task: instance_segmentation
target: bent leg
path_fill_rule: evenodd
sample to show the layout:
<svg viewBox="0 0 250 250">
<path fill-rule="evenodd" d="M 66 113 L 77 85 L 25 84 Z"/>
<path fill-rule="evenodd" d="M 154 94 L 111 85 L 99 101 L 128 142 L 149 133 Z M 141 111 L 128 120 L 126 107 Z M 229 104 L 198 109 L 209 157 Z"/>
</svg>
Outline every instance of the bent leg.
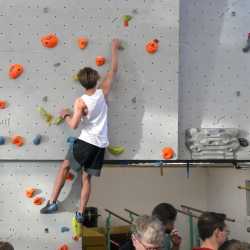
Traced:
<svg viewBox="0 0 250 250">
<path fill-rule="evenodd" d="M 66 175 L 68 174 L 69 170 L 69 162 L 68 160 L 64 160 L 61 164 L 56 177 L 52 193 L 50 199 L 49 198 L 50 203 L 56 202 L 63 186 L 65 182 Z"/>
</svg>

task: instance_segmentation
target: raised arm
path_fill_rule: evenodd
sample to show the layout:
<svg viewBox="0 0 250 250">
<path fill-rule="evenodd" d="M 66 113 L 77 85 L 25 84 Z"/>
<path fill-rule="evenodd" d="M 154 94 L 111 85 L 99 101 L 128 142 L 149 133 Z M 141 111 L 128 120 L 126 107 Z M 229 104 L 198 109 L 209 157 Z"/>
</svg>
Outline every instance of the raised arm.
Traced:
<svg viewBox="0 0 250 250">
<path fill-rule="evenodd" d="M 105 96 L 109 96 L 108 95 L 110 92 L 112 84 L 112 82 L 117 72 L 118 68 L 118 49 L 119 49 L 121 45 L 119 40 L 118 39 L 114 39 L 112 40 L 111 53 L 112 58 L 111 61 L 111 68 L 107 73 L 104 79 L 101 84 L 101 87 Z"/>
</svg>

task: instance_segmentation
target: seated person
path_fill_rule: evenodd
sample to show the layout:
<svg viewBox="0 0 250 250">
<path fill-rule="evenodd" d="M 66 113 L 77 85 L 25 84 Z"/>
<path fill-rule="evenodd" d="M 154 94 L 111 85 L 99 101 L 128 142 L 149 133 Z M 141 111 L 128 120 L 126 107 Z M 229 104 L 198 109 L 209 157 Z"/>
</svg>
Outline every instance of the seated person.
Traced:
<svg viewBox="0 0 250 250">
<path fill-rule="evenodd" d="M 175 229 L 174 228 L 177 215 L 177 211 L 171 204 L 165 203 L 160 203 L 153 209 L 152 214 L 152 215 L 156 217 L 161 221 L 165 228 L 165 233 L 166 233 L 164 245 L 164 250 L 178 250 L 180 249 L 181 239 L 177 230 Z"/>
<path fill-rule="evenodd" d="M 228 240 L 224 242 L 224 244 L 218 249 L 221 250 L 250 250 L 250 244 L 243 242 L 237 241 L 239 240 L 231 239 L 233 240 Z"/>
<path fill-rule="evenodd" d="M 199 235 L 202 241 L 202 245 L 198 248 L 194 248 L 193 250 L 218 250 L 219 248 L 226 240 L 229 232 L 225 223 L 225 221 L 226 215 L 213 212 L 205 212 L 199 217 L 198 222 L 198 229 Z"/>
<path fill-rule="evenodd" d="M 132 231 L 131 240 L 121 247 L 120 250 L 159 250 L 163 249 L 164 235 L 164 229 L 162 223 L 156 218 L 151 216 L 143 215 L 144 216 L 139 216 L 132 227 Z"/>
</svg>

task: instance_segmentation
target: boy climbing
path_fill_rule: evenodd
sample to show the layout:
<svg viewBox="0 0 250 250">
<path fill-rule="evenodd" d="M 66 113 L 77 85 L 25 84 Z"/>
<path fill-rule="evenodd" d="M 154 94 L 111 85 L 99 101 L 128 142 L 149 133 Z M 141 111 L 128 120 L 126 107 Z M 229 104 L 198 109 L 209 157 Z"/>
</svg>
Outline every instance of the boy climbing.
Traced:
<svg viewBox="0 0 250 250">
<path fill-rule="evenodd" d="M 80 83 L 85 90 L 83 95 L 75 100 L 73 113 L 72 116 L 66 108 L 60 112 L 60 116 L 65 120 L 69 127 L 75 129 L 80 126 L 82 127 L 81 133 L 68 152 L 58 171 L 51 196 L 46 206 L 40 210 L 40 213 L 45 214 L 53 213 L 58 210 L 57 200 L 70 168 L 76 171 L 82 171 L 82 186 L 80 198 L 80 206 L 75 215 L 76 219 L 79 223 L 84 223 L 84 212 L 90 196 L 91 190 L 91 176 L 100 176 L 104 158 L 105 149 L 109 144 L 108 140 L 107 117 L 108 108 L 107 107 L 106 98 L 111 90 L 111 86 L 118 69 L 118 56 L 117 50 L 121 47 L 119 39 L 113 39 L 112 42 L 111 55 L 112 53 L 111 69 L 107 73 L 101 84 L 100 89 L 97 88 L 97 83 L 100 77 L 97 71 L 91 68 L 86 67 L 80 70 L 77 76 Z"/>
</svg>

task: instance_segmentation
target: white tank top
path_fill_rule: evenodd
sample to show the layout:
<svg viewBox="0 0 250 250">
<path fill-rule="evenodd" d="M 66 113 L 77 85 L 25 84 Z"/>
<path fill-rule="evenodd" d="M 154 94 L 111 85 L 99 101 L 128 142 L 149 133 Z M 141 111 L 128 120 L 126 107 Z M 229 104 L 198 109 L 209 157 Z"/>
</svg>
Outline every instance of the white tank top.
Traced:
<svg viewBox="0 0 250 250">
<path fill-rule="evenodd" d="M 82 124 L 83 128 L 79 137 L 79 139 L 96 146 L 103 148 L 107 147 L 109 144 L 108 138 L 107 117 L 107 105 L 102 89 L 97 89 L 94 94 L 90 96 L 85 94 L 81 97 L 82 99 L 85 103 L 88 109 L 88 113 L 87 116 L 82 118 Z"/>
</svg>

